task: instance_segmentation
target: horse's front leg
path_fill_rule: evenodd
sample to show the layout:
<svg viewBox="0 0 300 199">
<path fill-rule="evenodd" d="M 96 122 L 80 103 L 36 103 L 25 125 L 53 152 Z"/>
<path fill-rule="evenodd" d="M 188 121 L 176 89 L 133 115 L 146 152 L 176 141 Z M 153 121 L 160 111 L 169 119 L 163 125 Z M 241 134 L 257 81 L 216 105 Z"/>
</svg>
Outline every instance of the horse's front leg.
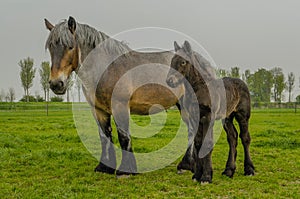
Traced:
<svg viewBox="0 0 300 199">
<path fill-rule="evenodd" d="M 110 174 L 114 174 L 115 173 L 116 165 L 116 158 L 114 146 L 112 139 L 112 132 L 110 116 L 109 114 L 99 109 L 93 109 L 93 114 L 96 120 L 99 129 L 99 133 L 101 142 L 102 150 L 100 161 L 98 165 L 95 169 L 96 172 L 101 172 Z"/>
<path fill-rule="evenodd" d="M 200 111 L 201 117 L 199 124 L 198 130 L 194 140 L 195 151 L 194 156 L 196 163 L 195 173 L 193 177 L 193 179 L 201 183 L 211 183 L 212 181 L 213 173 L 212 164 L 212 160 L 211 155 L 212 157 L 213 141 L 213 126 L 214 122 L 211 118 L 211 113 L 209 112 L 204 111 Z"/>
<path fill-rule="evenodd" d="M 129 128 L 129 117 L 130 115 L 128 106 L 121 103 L 114 105 L 113 114 L 115 123 L 116 123 L 118 135 L 119 142 L 122 150 L 122 160 L 120 165 L 116 173 L 118 177 L 119 176 L 124 175 L 136 174 L 137 172 L 136 160 L 134 156 L 131 144 L 131 138 Z"/>
</svg>

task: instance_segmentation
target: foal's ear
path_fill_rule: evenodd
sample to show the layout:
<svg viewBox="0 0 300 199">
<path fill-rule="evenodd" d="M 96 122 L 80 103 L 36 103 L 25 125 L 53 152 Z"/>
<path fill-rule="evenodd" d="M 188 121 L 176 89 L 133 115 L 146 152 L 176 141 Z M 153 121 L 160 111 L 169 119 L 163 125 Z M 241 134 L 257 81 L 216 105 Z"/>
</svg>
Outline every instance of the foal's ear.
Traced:
<svg viewBox="0 0 300 199">
<path fill-rule="evenodd" d="M 75 20 L 71 15 L 68 20 L 68 27 L 72 34 L 74 34 L 76 29 L 76 21 Z"/>
<path fill-rule="evenodd" d="M 191 55 L 192 53 L 192 49 L 190 43 L 187 41 L 185 41 L 183 45 L 183 47 L 187 53 Z"/>
<path fill-rule="evenodd" d="M 54 24 L 53 26 L 46 18 L 44 19 L 46 28 L 50 31 L 54 28 Z"/>
<path fill-rule="evenodd" d="M 178 42 L 174 41 L 174 48 L 176 53 L 180 48 L 180 46 L 176 43 Z"/>
</svg>

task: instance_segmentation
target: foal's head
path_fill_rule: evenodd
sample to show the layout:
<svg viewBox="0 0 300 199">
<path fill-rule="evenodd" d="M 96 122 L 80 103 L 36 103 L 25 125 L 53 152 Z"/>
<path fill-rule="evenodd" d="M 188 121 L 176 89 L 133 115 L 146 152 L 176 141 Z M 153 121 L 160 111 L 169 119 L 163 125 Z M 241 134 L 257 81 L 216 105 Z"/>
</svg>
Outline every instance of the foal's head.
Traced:
<svg viewBox="0 0 300 199">
<path fill-rule="evenodd" d="M 175 54 L 171 61 L 171 68 L 167 76 L 167 83 L 169 86 L 174 88 L 183 83 L 184 79 L 188 80 L 189 76 L 189 74 L 193 66 L 191 62 L 191 56 L 193 52 L 190 45 L 186 40 L 182 48 L 178 45 L 176 41 L 174 42 Z"/>
</svg>

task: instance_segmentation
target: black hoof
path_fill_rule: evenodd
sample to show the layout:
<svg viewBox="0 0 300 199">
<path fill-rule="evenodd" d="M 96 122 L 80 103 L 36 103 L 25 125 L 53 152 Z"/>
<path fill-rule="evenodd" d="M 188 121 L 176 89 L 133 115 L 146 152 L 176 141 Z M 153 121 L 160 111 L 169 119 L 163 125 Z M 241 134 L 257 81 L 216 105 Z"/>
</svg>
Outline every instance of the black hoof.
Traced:
<svg viewBox="0 0 300 199">
<path fill-rule="evenodd" d="M 229 177 L 229 178 L 233 178 L 234 172 L 235 174 L 235 169 L 231 169 L 227 168 L 229 169 L 226 168 L 222 173 L 222 175 L 225 175 Z"/>
<path fill-rule="evenodd" d="M 100 162 L 98 166 L 93 170 L 96 172 L 100 172 L 109 174 L 113 174 L 115 173 L 115 169 L 112 168 L 107 166 L 104 164 Z"/>
<path fill-rule="evenodd" d="M 249 167 L 245 167 L 244 170 L 244 175 L 247 176 L 251 176 L 255 175 L 254 166 L 247 166 Z"/>
<path fill-rule="evenodd" d="M 183 173 L 184 170 L 187 170 L 192 172 L 193 174 L 194 172 L 194 166 L 192 164 L 186 163 L 182 161 L 178 164 L 177 169 L 178 173 Z"/>
<path fill-rule="evenodd" d="M 210 176 L 203 176 L 199 178 L 198 179 L 195 175 L 192 177 L 193 181 L 198 182 L 201 184 L 208 184 L 212 183 L 212 177 Z"/>
</svg>

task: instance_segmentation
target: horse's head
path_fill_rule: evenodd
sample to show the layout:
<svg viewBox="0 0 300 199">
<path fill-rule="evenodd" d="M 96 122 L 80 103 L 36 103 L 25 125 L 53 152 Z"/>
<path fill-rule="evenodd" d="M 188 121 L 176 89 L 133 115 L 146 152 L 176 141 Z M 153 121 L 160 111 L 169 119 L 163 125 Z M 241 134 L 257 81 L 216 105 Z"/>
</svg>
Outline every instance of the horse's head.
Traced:
<svg viewBox="0 0 300 199">
<path fill-rule="evenodd" d="M 47 29 L 50 30 L 50 34 L 47 40 L 46 44 L 46 48 L 49 49 L 50 54 L 51 58 L 51 71 L 50 78 L 49 82 L 51 90 L 56 94 L 65 94 L 67 87 L 67 81 L 73 71 L 75 71 L 79 66 L 79 60 L 80 52 L 76 38 L 76 33 L 75 35 L 76 27 L 76 22 L 74 18 L 70 17 L 68 21 L 60 23 L 55 26 L 50 23 L 46 18 L 45 23 Z"/>
<path fill-rule="evenodd" d="M 188 79 L 188 76 L 191 69 L 193 66 L 190 57 L 193 52 L 190 45 L 186 40 L 182 48 L 178 45 L 176 41 L 174 43 L 175 50 L 175 54 L 171 61 L 171 68 L 167 76 L 167 80 L 166 81 L 169 86 L 173 88 L 174 88 L 183 83 L 184 79 L 184 78 Z"/>
</svg>

